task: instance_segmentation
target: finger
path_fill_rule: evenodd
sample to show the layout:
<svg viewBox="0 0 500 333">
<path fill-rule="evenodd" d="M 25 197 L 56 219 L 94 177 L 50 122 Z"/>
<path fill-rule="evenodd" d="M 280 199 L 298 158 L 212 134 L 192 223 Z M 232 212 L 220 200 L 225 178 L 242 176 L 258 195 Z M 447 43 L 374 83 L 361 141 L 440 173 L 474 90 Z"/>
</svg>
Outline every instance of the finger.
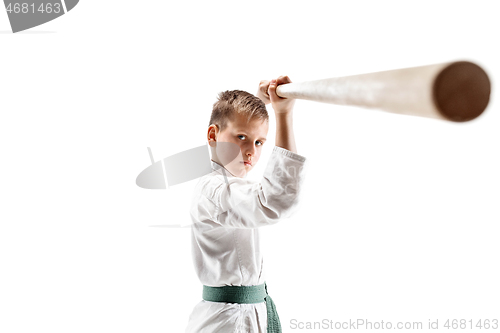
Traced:
<svg viewBox="0 0 500 333">
<path fill-rule="evenodd" d="M 275 82 L 274 78 L 273 80 L 270 80 L 268 86 L 267 84 L 266 94 L 267 92 L 269 96 L 269 93 L 271 85 Z"/>
<path fill-rule="evenodd" d="M 267 90 L 267 88 L 269 85 L 270 81 L 266 80 L 264 80 L 260 82 L 259 87 L 262 90 L 263 89 Z"/>
<path fill-rule="evenodd" d="M 265 94 L 267 95 L 269 93 L 267 93 L 270 82 L 270 81 L 265 80 L 267 81 L 261 81 L 260 85 L 259 86 L 259 90 Z"/>
<path fill-rule="evenodd" d="M 287 76 L 281 76 L 277 78 L 278 85 L 281 84 L 291 83 L 292 82 L 290 78 Z"/>
<path fill-rule="evenodd" d="M 273 103 L 282 99 L 283 99 L 276 94 L 277 82 L 276 80 L 272 80 L 269 87 L 269 94 L 271 102 L 273 102 Z"/>
</svg>

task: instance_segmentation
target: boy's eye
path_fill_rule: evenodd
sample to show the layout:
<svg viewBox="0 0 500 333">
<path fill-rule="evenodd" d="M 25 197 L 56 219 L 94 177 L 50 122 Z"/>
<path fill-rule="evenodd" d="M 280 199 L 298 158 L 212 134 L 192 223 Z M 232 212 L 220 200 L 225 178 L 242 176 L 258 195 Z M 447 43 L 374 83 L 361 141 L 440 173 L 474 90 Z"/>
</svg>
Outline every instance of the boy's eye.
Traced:
<svg viewBox="0 0 500 333">
<path fill-rule="evenodd" d="M 263 142 L 261 141 L 256 141 L 256 144 L 257 142 L 259 146 L 263 145 Z M 245 137 L 245 135 L 238 135 L 238 137 Z"/>
</svg>

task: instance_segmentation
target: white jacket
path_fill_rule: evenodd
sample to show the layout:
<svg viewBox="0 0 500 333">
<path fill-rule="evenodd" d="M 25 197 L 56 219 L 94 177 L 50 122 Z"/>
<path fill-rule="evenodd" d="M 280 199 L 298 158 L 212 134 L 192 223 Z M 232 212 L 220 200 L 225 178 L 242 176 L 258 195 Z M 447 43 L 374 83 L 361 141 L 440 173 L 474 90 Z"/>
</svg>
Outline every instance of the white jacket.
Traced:
<svg viewBox="0 0 500 333">
<path fill-rule="evenodd" d="M 236 286 L 258 285 L 265 282 L 265 277 L 259 239 L 259 227 L 270 225 L 290 216 L 296 211 L 305 174 L 306 158 L 283 148 L 275 146 L 260 183 L 249 179 L 232 176 L 229 171 L 216 162 L 211 161 L 213 172 L 201 178 L 195 188 L 190 212 L 192 221 L 192 253 L 196 272 L 202 284 L 215 287 L 227 285 Z M 202 300 L 194 308 L 189 319 L 186 333 L 267 332 L 267 312 L 265 303 L 243 304 L 210 302 Z M 279 311 L 279 299 L 276 303 Z"/>
</svg>

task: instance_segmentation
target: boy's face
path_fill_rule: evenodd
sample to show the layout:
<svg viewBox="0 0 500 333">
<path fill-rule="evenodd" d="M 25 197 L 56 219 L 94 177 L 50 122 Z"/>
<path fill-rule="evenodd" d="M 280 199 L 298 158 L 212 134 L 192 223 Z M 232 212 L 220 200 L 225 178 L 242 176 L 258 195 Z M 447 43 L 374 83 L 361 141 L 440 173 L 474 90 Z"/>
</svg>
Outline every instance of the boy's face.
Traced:
<svg viewBox="0 0 500 333">
<path fill-rule="evenodd" d="M 222 164 L 216 154 L 212 154 L 212 159 L 221 164 L 236 177 L 243 177 L 255 166 L 259 159 L 262 151 L 262 147 L 266 140 L 269 125 L 267 120 L 253 119 L 247 123 L 245 115 L 235 114 L 235 121 L 229 121 L 227 126 L 221 133 L 215 125 L 210 126 L 208 132 L 208 140 L 212 147 L 214 141 L 221 142 L 228 142 L 233 143 L 239 146 L 240 154 L 232 162 Z"/>
</svg>

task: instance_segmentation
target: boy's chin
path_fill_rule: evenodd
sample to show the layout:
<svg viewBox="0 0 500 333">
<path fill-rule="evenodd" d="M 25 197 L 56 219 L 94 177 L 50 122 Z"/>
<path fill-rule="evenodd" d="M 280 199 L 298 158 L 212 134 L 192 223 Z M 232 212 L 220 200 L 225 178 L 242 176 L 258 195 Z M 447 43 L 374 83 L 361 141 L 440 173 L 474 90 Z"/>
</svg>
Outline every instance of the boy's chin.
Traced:
<svg viewBox="0 0 500 333">
<path fill-rule="evenodd" d="M 235 167 L 230 168 L 230 172 L 235 176 L 241 178 L 245 178 L 247 174 L 251 169 L 252 167 L 247 166 L 243 164 L 239 165 L 238 165 Z"/>
</svg>

